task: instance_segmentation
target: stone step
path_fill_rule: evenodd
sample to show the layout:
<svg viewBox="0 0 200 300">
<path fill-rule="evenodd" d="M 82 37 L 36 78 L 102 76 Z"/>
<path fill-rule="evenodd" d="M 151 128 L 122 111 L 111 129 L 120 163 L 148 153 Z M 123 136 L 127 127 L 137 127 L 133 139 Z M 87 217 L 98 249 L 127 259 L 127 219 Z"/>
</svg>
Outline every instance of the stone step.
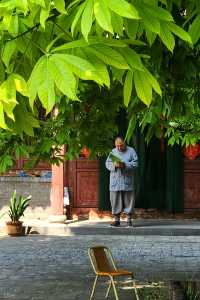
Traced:
<svg viewBox="0 0 200 300">
<path fill-rule="evenodd" d="M 24 223 L 26 233 L 29 234 L 52 235 L 77 236 L 80 235 L 120 235 L 143 236 L 147 235 L 168 236 L 196 236 L 200 235 L 200 222 L 192 220 L 134 220 L 134 227 L 127 227 L 125 222 L 121 222 L 121 227 L 111 227 L 110 222 L 96 221 L 66 221 L 66 223 L 53 223 L 41 221 L 31 221 Z M 0 232 L 5 233 L 5 228 L 1 223 Z"/>
<path fill-rule="evenodd" d="M 179 236 L 200 235 L 200 222 L 191 220 L 187 221 L 181 220 L 136 220 L 133 227 L 127 227 L 125 222 L 121 222 L 121 227 L 111 227 L 110 222 L 80 221 L 73 221 L 66 224 L 48 224 L 48 226 L 34 226 L 30 229 L 30 233 L 38 232 L 39 234 L 50 235 L 67 235 L 71 236 L 78 235 L 142 235 L 140 236 L 147 235 L 174 236 Z"/>
</svg>

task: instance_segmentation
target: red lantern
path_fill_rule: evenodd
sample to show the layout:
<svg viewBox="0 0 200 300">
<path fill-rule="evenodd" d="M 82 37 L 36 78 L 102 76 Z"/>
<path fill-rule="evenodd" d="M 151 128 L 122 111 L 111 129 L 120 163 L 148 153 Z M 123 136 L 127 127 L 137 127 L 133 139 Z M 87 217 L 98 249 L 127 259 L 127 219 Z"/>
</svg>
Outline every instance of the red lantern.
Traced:
<svg viewBox="0 0 200 300">
<path fill-rule="evenodd" d="M 199 155 L 200 155 L 200 145 L 198 144 L 194 144 L 196 145 L 190 145 L 185 148 L 183 154 L 184 152 L 184 154 L 188 159 L 193 160 Z"/>
<path fill-rule="evenodd" d="M 81 150 L 81 156 L 87 158 L 89 157 L 90 153 L 89 149 L 85 146 L 85 148 L 84 146 Z"/>
</svg>

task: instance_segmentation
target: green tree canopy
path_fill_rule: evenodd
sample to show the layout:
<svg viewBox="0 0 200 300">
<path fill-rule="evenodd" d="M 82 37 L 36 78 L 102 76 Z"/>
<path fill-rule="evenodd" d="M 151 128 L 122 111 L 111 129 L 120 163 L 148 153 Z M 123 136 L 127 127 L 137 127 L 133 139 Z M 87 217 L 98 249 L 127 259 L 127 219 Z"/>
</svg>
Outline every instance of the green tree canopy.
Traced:
<svg viewBox="0 0 200 300">
<path fill-rule="evenodd" d="M 11 165 L 13 155 L 23 155 L 36 154 L 39 142 L 45 141 L 45 146 L 40 150 L 40 154 L 55 160 L 55 155 L 61 143 L 69 143 L 69 137 L 73 138 L 72 130 L 67 132 L 59 139 L 54 137 L 63 131 L 59 127 L 67 121 L 71 128 L 74 121 L 70 123 L 75 108 L 79 110 L 79 123 L 82 117 L 81 113 L 87 103 L 87 96 L 85 92 L 85 85 L 89 86 L 86 90 L 94 88 L 99 91 L 113 91 L 115 87 L 122 86 L 117 97 L 110 95 L 110 105 L 104 101 L 100 110 L 92 111 L 94 115 L 105 111 L 112 116 L 109 123 L 104 119 L 104 128 L 95 136 L 92 130 L 88 130 L 90 137 L 81 140 L 80 136 L 81 128 L 74 130 L 78 146 L 74 147 L 73 153 L 78 151 L 82 143 L 99 145 L 105 141 L 101 137 L 104 132 L 112 131 L 116 114 L 119 109 L 119 101 L 113 102 L 120 97 L 124 100 L 120 104 L 128 108 L 130 117 L 128 136 L 129 138 L 138 120 L 142 128 L 148 127 L 147 134 L 147 139 L 156 133 L 159 137 L 162 133 L 160 128 L 166 127 L 169 136 L 170 122 L 179 122 L 180 113 L 187 109 L 193 114 L 197 99 L 195 95 L 198 91 L 199 73 L 200 4 L 198 0 L 183 1 L 179 0 L 84 0 L 67 1 L 62 0 L 1 0 L 0 5 L 0 124 L 1 129 L 0 134 L 0 166 L 2 170 Z M 53 113 L 56 106 L 59 112 L 57 116 Z M 10 143 L 16 145 L 15 149 L 8 147 Z M 96 152 L 101 152 L 98 146 Z M 57 127 L 54 132 L 55 122 Z"/>
</svg>

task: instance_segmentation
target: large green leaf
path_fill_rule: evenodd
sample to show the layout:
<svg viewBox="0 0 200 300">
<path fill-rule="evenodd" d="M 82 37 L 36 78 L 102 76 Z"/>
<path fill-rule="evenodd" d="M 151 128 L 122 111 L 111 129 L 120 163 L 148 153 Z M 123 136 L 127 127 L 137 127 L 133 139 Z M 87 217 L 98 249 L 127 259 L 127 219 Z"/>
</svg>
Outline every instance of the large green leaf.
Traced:
<svg viewBox="0 0 200 300">
<path fill-rule="evenodd" d="M 109 89 L 110 85 L 110 79 L 108 71 L 106 65 L 94 55 L 90 52 L 87 51 L 87 49 L 81 49 L 81 51 L 82 57 L 89 61 L 94 67 L 94 71 L 92 71 L 92 75 L 96 82 L 100 84 L 101 85 L 105 84 Z"/>
<path fill-rule="evenodd" d="M 200 37 L 200 15 L 198 15 L 194 20 L 192 24 L 189 29 L 189 33 L 192 39 L 193 44 L 196 44 Z"/>
<path fill-rule="evenodd" d="M 23 133 L 27 134 L 29 136 L 34 136 L 34 128 L 39 128 L 40 126 L 38 121 L 34 116 L 34 115 L 30 113 L 27 109 L 25 105 L 17 105 L 14 110 L 15 119 L 15 123 L 10 125 L 11 129 L 13 129 L 21 136 L 23 136 Z"/>
<path fill-rule="evenodd" d="M 7 129 L 7 124 L 6 126 L 4 115 L 3 105 L 0 100 L 0 127 L 6 129 Z"/>
<path fill-rule="evenodd" d="M 122 55 L 117 51 L 107 46 L 97 45 L 99 46 L 91 46 L 89 49 L 92 53 L 96 55 L 99 59 L 103 61 L 105 64 L 113 66 L 120 69 L 129 69 L 129 67 Z"/>
<path fill-rule="evenodd" d="M 10 10 L 14 9 L 16 6 L 16 1 L 12 0 L 8 1 L 1 1 L 0 6 L 0 8 Z"/>
<path fill-rule="evenodd" d="M 63 0 L 54 0 L 54 4 L 56 9 L 57 9 L 58 12 L 66 14 L 64 13 L 66 13 L 65 6 L 65 1 Z"/>
<path fill-rule="evenodd" d="M 16 0 L 16 7 L 21 8 L 19 9 L 23 10 L 24 14 L 27 14 L 29 7 L 28 8 L 29 4 L 28 6 L 28 0 Z"/>
<path fill-rule="evenodd" d="M 139 21 L 137 20 L 132 19 L 129 19 L 125 20 L 125 25 L 126 31 L 128 35 L 131 39 L 136 39 L 137 34 L 139 25 Z"/>
<path fill-rule="evenodd" d="M 124 17 L 132 19 L 138 19 L 140 18 L 137 10 L 133 5 L 124 0 L 117 1 L 115 0 L 107 0 L 107 5 L 108 3 L 109 8 L 117 14 Z"/>
<path fill-rule="evenodd" d="M 6 66 L 7 67 L 8 67 L 12 56 L 14 53 L 16 49 L 16 41 L 14 40 L 12 41 L 10 41 L 6 43 L 4 47 L 2 56 L 2 60 Z"/>
<path fill-rule="evenodd" d="M 5 27 L 6 27 L 8 31 L 11 35 L 16 36 L 18 33 L 19 27 L 18 20 L 18 16 L 17 14 L 13 15 L 9 13 L 8 14 L 4 14 L 3 20 L 2 22 Z"/>
<path fill-rule="evenodd" d="M 107 68 L 108 67 L 99 60 L 95 58 L 97 57 L 92 57 L 92 55 L 90 55 L 90 61 L 94 66 L 96 71 L 96 75 L 97 74 L 100 79 L 101 77 L 102 83 L 103 84 L 105 84 L 109 89 L 110 87 L 110 78 Z"/>
<path fill-rule="evenodd" d="M 46 64 L 45 59 L 46 61 L 46 56 L 42 56 L 38 61 L 35 66 L 32 72 L 28 82 L 29 98 L 30 106 L 33 107 L 33 104 L 36 98 L 38 90 L 38 87 L 42 84 L 43 84 L 45 69 Z"/>
<path fill-rule="evenodd" d="M 39 61 L 33 71 L 29 81 L 30 99 L 31 106 L 33 105 L 33 101 L 35 100 L 37 93 L 43 105 L 48 113 L 52 109 L 55 103 L 55 97 L 54 82 L 60 91 L 67 96 L 72 99 L 77 99 L 75 92 L 76 81 L 70 70 L 69 63 L 71 63 L 74 57 L 70 55 L 55 54 L 50 56 L 43 56 Z"/>
<path fill-rule="evenodd" d="M 95 70 L 94 66 L 86 60 L 80 57 L 74 55 L 68 54 L 54 54 L 56 55 L 61 59 L 63 59 L 68 65 L 71 71 L 77 75 L 79 77 L 88 80 L 93 80 L 92 74 L 96 71 Z"/>
<path fill-rule="evenodd" d="M 77 12 L 72 23 L 71 28 L 72 35 L 74 35 L 74 32 L 77 25 L 79 21 L 85 7 L 85 2 L 83 2 L 78 8 Z"/>
<path fill-rule="evenodd" d="M 45 28 L 45 23 L 49 16 L 50 12 L 50 3 L 47 7 L 46 9 L 46 7 L 41 9 L 40 16 L 40 23 L 43 28 Z"/>
<path fill-rule="evenodd" d="M 142 71 L 143 71 L 144 68 L 139 55 L 132 49 L 128 47 L 120 49 L 119 50 L 121 54 L 122 54 L 126 61 L 132 69 L 136 69 Z"/>
<path fill-rule="evenodd" d="M 45 0 L 29 0 L 30 2 L 40 6 L 44 8 L 46 7 L 46 5 Z"/>
<path fill-rule="evenodd" d="M 13 73 L 13 74 L 10 75 L 10 77 L 13 81 L 16 91 L 23 95 L 24 96 L 28 96 L 28 89 L 27 84 L 24 78 L 18 74 Z"/>
<path fill-rule="evenodd" d="M 125 78 L 123 93 L 124 95 L 124 103 L 127 108 L 129 103 L 130 102 L 132 90 L 133 75 L 132 71 L 128 70 Z"/>
<path fill-rule="evenodd" d="M 39 86 L 38 85 L 38 90 L 37 90 L 39 98 L 41 102 L 46 110 L 47 113 L 49 113 L 52 109 L 55 103 L 55 99 L 54 80 L 52 74 L 52 67 L 50 62 L 49 61 L 49 57 L 46 57 L 44 61 L 43 72 L 43 80 Z"/>
<path fill-rule="evenodd" d="M 107 5 L 107 1 L 103 0 L 94 0 L 94 12 L 96 19 L 98 23 L 103 29 L 112 33 L 113 33 L 113 30 L 111 20 L 111 15 L 109 9 Z"/>
<path fill-rule="evenodd" d="M 81 23 L 81 30 L 83 35 L 86 40 L 88 40 L 88 35 L 91 29 L 93 20 L 93 4 L 94 0 L 87 0 L 86 3 L 82 16 Z"/>
<path fill-rule="evenodd" d="M 70 10 L 70 9 L 74 8 L 72 7 L 80 3 L 80 0 L 73 0 L 75 1 L 70 1 L 70 2 L 67 7 L 67 11 L 69 14 Z"/>
<path fill-rule="evenodd" d="M 147 39 L 150 46 L 152 46 L 157 36 L 157 34 L 151 31 L 150 31 L 146 28 L 145 30 Z"/>
<path fill-rule="evenodd" d="M 148 106 L 149 106 L 152 100 L 152 88 L 161 96 L 162 96 L 162 92 L 160 88 L 159 84 L 154 76 L 144 67 L 144 68 L 143 72 L 139 71 L 134 71 L 134 81 L 137 94 L 140 99 Z"/>
<path fill-rule="evenodd" d="M 122 86 L 123 84 L 123 78 L 125 71 L 125 70 L 118 69 L 113 67 L 111 67 L 112 73 L 112 77 L 114 82 L 115 80 L 121 83 Z"/>
<path fill-rule="evenodd" d="M 16 98 L 16 90 L 15 83 L 11 74 L 7 79 L 7 80 L 2 83 L 0 87 L 0 101 L 3 105 L 4 110 L 8 117 L 14 120 L 13 110 L 15 107 L 17 103 Z"/>
<path fill-rule="evenodd" d="M 162 96 L 162 92 L 159 84 L 155 77 L 150 73 L 148 69 L 144 68 L 146 79 L 155 91 L 155 92 L 161 96 Z"/>
<path fill-rule="evenodd" d="M 133 133 L 135 128 L 137 124 L 137 117 L 135 113 L 131 118 L 129 122 L 128 127 L 126 134 L 125 140 L 129 143 L 130 139 L 133 137 Z"/>
<path fill-rule="evenodd" d="M 160 33 L 159 35 L 162 41 L 168 49 L 169 49 L 172 53 L 175 45 L 175 41 L 174 37 L 171 32 L 166 25 L 166 22 L 165 24 L 161 23 L 160 26 Z"/>
<path fill-rule="evenodd" d="M 111 14 L 111 21 L 114 33 L 116 33 L 121 36 L 123 36 L 123 18 L 117 14 L 113 12 Z"/>
<path fill-rule="evenodd" d="M 152 16 L 150 12 L 145 9 L 145 7 L 143 7 L 143 8 L 139 10 L 140 14 L 142 18 L 142 21 L 145 27 L 145 29 L 147 28 L 149 30 L 155 33 L 160 33 L 160 24 L 159 20 Z"/>
<path fill-rule="evenodd" d="M 147 11 L 145 12 L 147 13 L 153 17 L 153 18 L 162 20 L 167 21 L 173 21 L 173 18 L 169 11 L 167 11 L 167 10 L 160 7 L 155 6 L 151 6 L 145 3 L 144 5 L 140 4 L 140 6 L 142 9 L 143 10 Z"/>
<path fill-rule="evenodd" d="M 86 39 L 78 39 L 80 40 L 76 40 L 71 42 L 65 43 L 60 46 L 54 48 L 51 52 L 55 52 L 62 51 L 75 48 L 87 47 L 90 43 L 90 41 L 89 43 L 90 39 L 87 43 L 85 40 Z"/>
<path fill-rule="evenodd" d="M 57 87 L 62 93 L 70 98 L 75 100 L 77 99 L 76 92 L 76 80 L 69 66 L 69 59 L 67 59 L 65 55 L 59 54 L 55 54 L 50 57 L 49 62 L 51 65 L 51 74 L 55 82 Z"/>
<path fill-rule="evenodd" d="M 87 47 L 90 45 L 99 45 L 103 46 L 105 43 L 105 46 L 118 47 L 126 47 L 127 45 L 123 41 L 116 39 L 101 38 L 95 37 L 89 37 L 87 42 L 83 39 L 81 39 L 63 44 L 63 45 L 56 47 L 50 52 L 53 52 L 62 51 L 77 48 Z"/>
<path fill-rule="evenodd" d="M 171 31 L 172 32 L 183 40 L 184 40 L 190 43 L 191 45 L 192 43 L 192 41 L 190 35 L 184 30 L 180 27 L 174 23 L 170 23 L 170 21 L 167 25 L 167 26 Z"/>
<path fill-rule="evenodd" d="M 149 106 L 152 100 L 152 88 L 148 81 L 146 79 L 145 72 L 140 72 L 142 71 L 135 70 L 134 73 L 134 82 L 136 91 L 138 96 L 141 100 L 143 102 L 148 106 Z"/>
<path fill-rule="evenodd" d="M 61 92 L 66 95 L 71 99 L 77 100 L 76 91 L 76 80 L 72 72 L 80 78 L 87 80 L 93 80 L 101 84 L 105 84 L 109 85 L 109 79 L 106 68 L 102 63 L 101 67 L 98 61 L 93 65 L 86 60 L 80 57 L 74 55 L 68 54 L 55 54 L 48 56 L 44 56 L 39 60 L 34 69 L 29 80 L 29 87 L 30 103 L 32 107 L 37 94 L 48 113 L 52 108 L 55 103 L 54 83 Z"/>
</svg>

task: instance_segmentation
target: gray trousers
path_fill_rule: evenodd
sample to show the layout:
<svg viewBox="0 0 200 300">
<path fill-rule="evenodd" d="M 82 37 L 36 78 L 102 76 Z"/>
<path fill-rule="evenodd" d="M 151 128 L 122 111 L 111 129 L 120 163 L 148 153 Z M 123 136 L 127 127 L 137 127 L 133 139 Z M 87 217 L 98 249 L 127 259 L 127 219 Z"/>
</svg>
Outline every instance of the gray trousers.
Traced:
<svg viewBox="0 0 200 300">
<path fill-rule="evenodd" d="M 132 215 L 134 211 L 135 199 L 134 195 L 134 191 L 115 191 L 117 192 L 110 191 L 110 199 L 112 210 L 112 214 L 116 216 L 119 216 L 122 211 L 128 215 Z"/>
</svg>

